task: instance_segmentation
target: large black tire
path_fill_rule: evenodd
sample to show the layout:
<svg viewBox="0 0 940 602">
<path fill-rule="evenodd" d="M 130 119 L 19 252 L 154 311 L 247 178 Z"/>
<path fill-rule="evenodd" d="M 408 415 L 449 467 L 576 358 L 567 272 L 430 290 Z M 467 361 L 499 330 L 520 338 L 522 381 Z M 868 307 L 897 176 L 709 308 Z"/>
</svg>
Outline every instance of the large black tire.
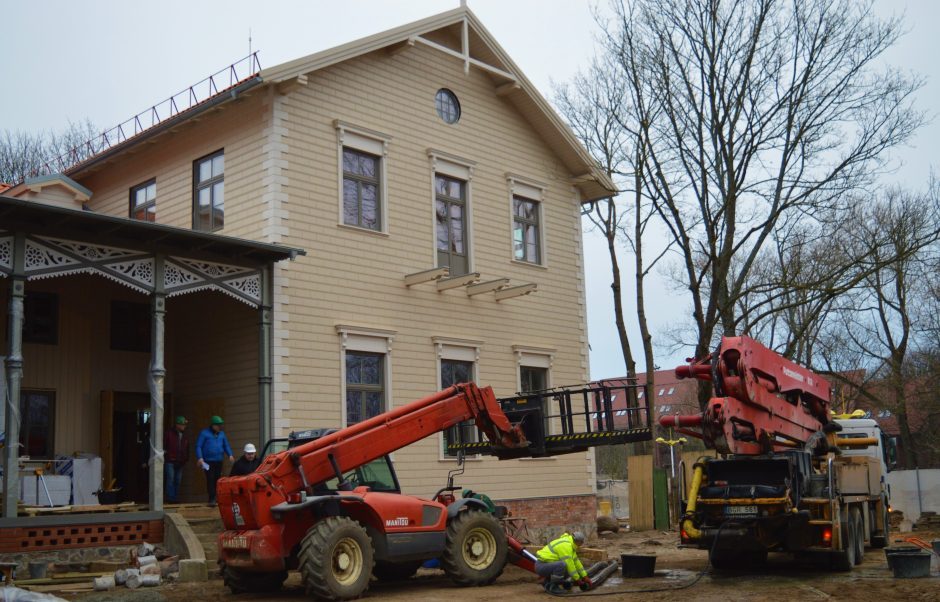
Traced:
<svg viewBox="0 0 940 602">
<path fill-rule="evenodd" d="M 418 561 L 411 562 L 400 562 L 396 563 L 390 562 L 376 562 L 373 570 L 373 574 L 379 581 L 398 581 L 407 579 L 413 576 L 424 562 Z"/>
<path fill-rule="evenodd" d="M 843 550 L 839 551 L 832 551 L 830 558 L 830 565 L 833 570 L 843 572 L 850 571 L 855 564 L 856 552 L 857 548 L 855 530 L 855 524 L 852 518 L 851 512 L 849 512 L 848 520 L 842 524 L 843 540 Z"/>
<path fill-rule="evenodd" d="M 326 600 L 348 600 L 360 597 L 368 588 L 373 568 L 373 546 L 369 535 L 359 523 L 347 517 L 327 517 L 310 528 L 302 541 L 299 556 L 299 568 L 307 594 Z"/>
<path fill-rule="evenodd" d="M 855 555 L 854 562 L 856 566 L 863 562 L 865 550 L 864 537 L 864 525 L 861 512 L 858 506 L 853 506 L 850 512 L 850 519 L 855 523 Z"/>
<path fill-rule="evenodd" d="M 259 573 L 243 571 L 228 566 L 222 563 L 221 570 L 224 585 L 234 594 L 245 593 L 259 593 L 274 592 L 279 591 L 287 577 L 287 572 L 283 571 L 271 573 Z"/>
<path fill-rule="evenodd" d="M 489 513 L 473 510 L 467 510 L 461 512 L 448 522 L 444 554 L 441 559 L 442 567 L 450 579 L 460 586 L 479 586 L 491 584 L 501 575 L 505 566 L 508 548 L 506 536 L 498 520 Z"/>
<path fill-rule="evenodd" d="M 875 526 L 873 524 L 871 542 L 872 547 L 880 549 L 887 546 L 890 534 L 888 506 L 886 500 L 882 499 L 880 503 L 882 510 L 884 529 L 876 532 Z"/>
</svg>

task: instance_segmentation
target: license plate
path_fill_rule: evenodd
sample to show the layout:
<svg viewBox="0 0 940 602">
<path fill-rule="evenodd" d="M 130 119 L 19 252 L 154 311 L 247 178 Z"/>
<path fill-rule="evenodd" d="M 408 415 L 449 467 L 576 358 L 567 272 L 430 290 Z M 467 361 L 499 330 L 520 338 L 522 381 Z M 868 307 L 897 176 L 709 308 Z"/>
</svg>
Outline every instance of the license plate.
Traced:
<svg viewBox="0 0 940 602">
<path fill-rule="evenodd" d="M 742 516 L 757 516 L 758 512 L 758 507 L 755 505 L 747 505 L 743 506 L 729 506 L 725 507 L 725 515 Z"/>
</svg>

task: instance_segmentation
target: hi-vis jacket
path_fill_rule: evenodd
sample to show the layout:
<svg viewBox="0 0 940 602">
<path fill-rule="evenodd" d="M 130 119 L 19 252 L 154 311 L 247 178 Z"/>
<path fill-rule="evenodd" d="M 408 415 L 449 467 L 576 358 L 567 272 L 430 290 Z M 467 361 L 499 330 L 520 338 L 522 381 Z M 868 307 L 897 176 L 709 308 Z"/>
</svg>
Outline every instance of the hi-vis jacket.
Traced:
<svg viewBox="0 0 940 602">
<path fill-rule="evenodd" d="M 576 552 L 576 547 L 572 535 L 565 533 L 558 538 L 552 541 L 537 552 L 537 556 L 540 561 L 545 563 L 563 561 L 565 562 L 567 571 L 570 577 L 575 580 L 586 578 L 588 576 L 581 562 L 578 558 Z"/>
</svg>

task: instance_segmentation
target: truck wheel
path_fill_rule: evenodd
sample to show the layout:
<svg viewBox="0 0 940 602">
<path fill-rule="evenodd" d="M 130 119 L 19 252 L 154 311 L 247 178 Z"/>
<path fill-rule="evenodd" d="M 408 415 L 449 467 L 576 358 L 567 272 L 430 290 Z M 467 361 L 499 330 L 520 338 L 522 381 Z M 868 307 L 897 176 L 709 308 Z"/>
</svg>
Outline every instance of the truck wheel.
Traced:
<svg viewBox="0 0 940 602">
<path fill-rule="evenodd" d="M 506 562 L 508 547 L 505 533 L 496 518 L 488 513 L 472 510 L 461 512 L 448 522 L 444 554 L 441 559 L 444 572 L 459 586 L 476 586 L 487 585 L 496 580 L 503 571 Z"/>
<path fill-rule="evenodd" d="M 848 522 L 842 524 L 843 540 L 843 550 L 839 551 L 833 551 L 831 554 L 831 568 L 839 572 L 850 571 L 855 564 L 856 550 L 856 545 L 855 525 L 850 512 Z"/>
<path fill-rule="evenodd" d="M 889 523 L 889 515 L 886 502 L 883 498 L 880 504 L 882 509 L 884 529 L 877 535 L 872 534 L 871 541 L 872 548 L 883 548 L 887 546 L 890 534 Z M 874 527 L 871 532 L 875 533 Z"/>
<path fill-rule="evenodd" d="M 287 571 L 260 573 L 242 571 L 228 566 L 223 563 L 221 567 L 221 574 L 224 584 L 234 594 L 250 592 L 255 593 L 274 592 L 280 590 L 287 577 Z"/>
<path fill-rule="evenodd" d="M 373 574 L 379 581 L 395 581 L 408 579 L 414 575 L 424 562 L 418 561 L 413 562 L 376 562 L 375 566 L 373 570 Z"/>
<path fill-rule="evenodd" d="M 307 594 L 327 600 L 349 600 L 361 596 L 368 588 L 373 568 L 373 548 L 371 540 L 363 527 L 355 521 L 346 517 L 328 517 L 316 523 L 307 533 L 302 541 L 299 556 L 299 567 Z"/>
<path fill-rule="evenodd" d="M 864 543 L 864 527 L 861 510 L 856 506 L 850 510 L 850 518 L 855 524 L 855 555 L 854 562 L 856 566 L 863 563 L 865 546 Z"/>
</svg>

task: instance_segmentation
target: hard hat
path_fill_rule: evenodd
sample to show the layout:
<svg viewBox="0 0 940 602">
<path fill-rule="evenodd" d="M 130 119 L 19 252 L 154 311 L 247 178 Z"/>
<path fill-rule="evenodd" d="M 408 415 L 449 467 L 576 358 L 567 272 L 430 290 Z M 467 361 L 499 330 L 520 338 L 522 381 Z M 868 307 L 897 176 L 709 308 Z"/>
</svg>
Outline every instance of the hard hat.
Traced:
<svg viewBox="0 0 940 602">
<path fill-rule="evenodd" d="M 247 443 L 244 447 L 244 452 L 247 453 L 256 453 L 257 451 L 255 446 L 251 443 Z"/>
<path fill-rule="evenodd" d="M 575 544 L 580 545 L 584 543 L 585 539 L 584 533 L 580 531 L 574 531 L 572 534 L 572 538 Z"/>
<path fill-rule="evenodd" d="M 176 417 L 176 424 L 179 424 L 184 425 L 188 423 L 187 419 L 184 416 L 180 415 Z"/>
<path fill-rule="evenodd" d="M 211 417 L 210 422 L 213 425 L 220 425 L 224 424 L 224 421 L 220 416 L 216 415 Z"/>
</svg>

